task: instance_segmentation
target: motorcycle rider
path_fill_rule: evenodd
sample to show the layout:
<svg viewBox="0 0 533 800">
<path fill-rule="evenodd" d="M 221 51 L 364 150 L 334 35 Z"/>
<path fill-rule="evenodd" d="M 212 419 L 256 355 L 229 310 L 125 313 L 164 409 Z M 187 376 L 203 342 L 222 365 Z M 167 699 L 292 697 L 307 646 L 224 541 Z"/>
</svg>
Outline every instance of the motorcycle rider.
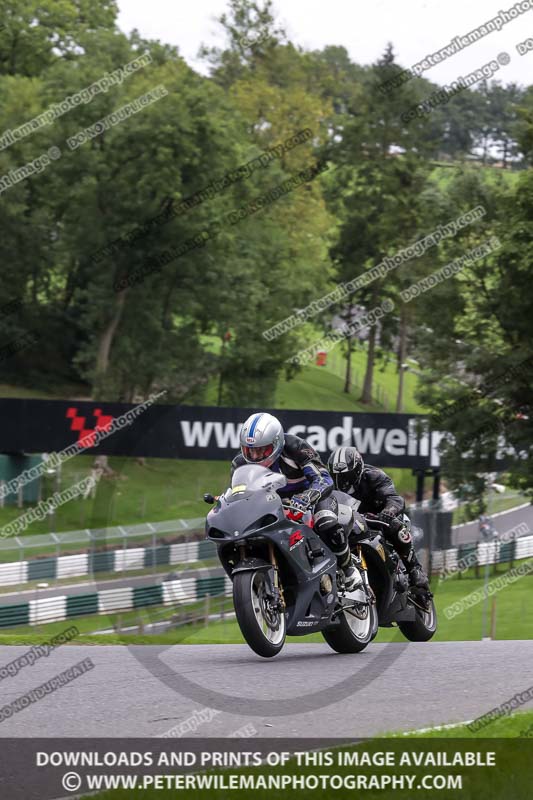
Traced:
<svg viewBox="0 0 533 800">
<path fill-rule="evenodd" d="M 329 497 L 333 489 L 333 481 L 315 449 L 306 441 L 297 436 L 285 433 L 280 421 L 269 413 L 258 412 L 251 415 L 242 425 L 239 438 L 241 451 L 232 461 L 232 474 L 236 468 L 245 464 L 257 464 L 283 474 L 287 480 L 287 485 L 277 490 L 281 496 L 290 498 L 291 511 L 305 513 L 308 509 L 314 513 L 314 528 L 336 556 L 338 564 L 343 571 L 346 591 L 350 591 L 359 580 L 359 574 L 354 564 L 345 534 L 336 514 L 332 512 Z"/>
<path fill-rule="evenodd" d="M 377 518 L 389 525 L 384 531 L 384 535 L 397 552 L 406 568 L 411 586 L 425 590 L 429 589 L 428 578 L 417 558 L 412 542 L 411 534 L 402 519 L 405 508 L 405 503 L 402 497 L 398 494 L 390 477 L 381 469 L 373 466 L 365 465 L 362 457 L 356 447 L 337 447 L 331 454 L 328 460 L 328 469 L 337 490 L 344 492 L 361 502 L 357 510 L 361 514 L 375 514 Z"/>
</svg>

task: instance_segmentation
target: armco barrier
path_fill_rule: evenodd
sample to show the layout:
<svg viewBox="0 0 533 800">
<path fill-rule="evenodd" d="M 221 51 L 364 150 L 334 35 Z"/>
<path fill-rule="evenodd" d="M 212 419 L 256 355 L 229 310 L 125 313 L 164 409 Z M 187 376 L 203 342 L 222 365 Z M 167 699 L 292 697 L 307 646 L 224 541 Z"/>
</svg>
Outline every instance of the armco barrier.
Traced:
<svg viewBox="0 0 533 800">
<path fill-rule="evenodd" d="M 45 558 L 28 562 L 28 581 L 37 580 L 48 578 L 52 579 L 57 577 L 57 563 L 58 559 L 54 558 Z"/>
<path fill-rule="evenodd" d="M 0 565 L 0 585 L 12 585 L 23 584 L 28 581 L 28 561 L 18 561 L 20 562 L 9 563 Z"/>
<path fill-rule="evenodd" d="M 525 558 L 533 554 L 533 537 L 524 537 L 518 539 L 514 541 L 515 549 L 514 556 L 516 560 L 520 559 Z"/>
<path fill-rule="evenodd" d="M 476 545 L 462 545 L 461 547 L 443 551 L 434 551 L 432 555 L 432 573 L 455 573 L 465 568 L 480 565 L 507 563 L 524 559 L 533 556 L 533 535 L 529 535 L 506 542 L 483 542 Z"/>
<path fill-rule="evenodd" d="M 38 600 L 31 600 L 29 603 L 29 624 L 32 625 L 42 623 L 47 623 L 59 621 L 66 619 L 67 597 L 65 595 L 57 597 L 45 598 Z"/>
<path fill-rule="evenodd" d="M 156 605 L 175 606 L 192 603 L 208 596 L 229 596 L 233 590 L 231 580 L 224 574 L 208 577 L 191 577 L 154 585 L 133 588 L 129 587 L 106 590 L 84 595 L 51 597 L 34 600 L 19 605 L 0 606 L 0 628 L 48 623 L 86 615 L 114 613 Z"/>
<path fill-rule="evenodd" d="M 66 556 L 0 564 L 0 586 L 19 585 L 35 580 L 58 579 L 103 573 L 121 572 L 168 565 L 182 565 L 216 558 L 216 548 L 210 541 L 201 540 L 146 548 L 131 548 Z M 469 566 L 501 563 L 533 556 L 533 536 L 525 536 L 508 542 L 470 543 L 445 550 L 434 550 L 432 556 L 432 573 L 456 571 L 458 563 L 468 562 Z"/>
<path fill-rule="evenodd" d="M 9 627 L 25 625 L 29 625 L 29 614 L 30 608 L 28 603 L 0 607 L 0 628 L 5 627 Z"/>
<path fill-rule="evenodd" d="M 83 554 L 79 554 L 57 558 L 56 578 L 60 579 L 85 575 L 88 574 L 88 566 L 89 556 L 87 552 Z"/>
<path fill-rule="evenodd" d="M 119 549 L 99 551 L 90 550 L 84 553 L 65 556 L 41 558 L 0 564 L 0 586 L 20 585 L 32 581 L 62 579 L 100 573 L 109 573 L 199 562 L 215 558 L 216 550 L 214 543 L 204 539 L 145 547 L 123 547 Z M 508 542 L 492 542 L 468 543 L 455 548 L 433 550 L 431 568 L 433 573 L 456 570 L 457 562 L 482 565 L 509 562 L 533 555 L 533 536 L 524 536 Z M 415 525 L 420 523 L 426 511 L 415 510 L 418 515 L 412 514 Z M 452 515 L 449 520 L 445 519 L 442 523 L 447 532 Z M 447 534 L 441 536 L 441 540 L 446 540 Z"/>
<path fill-rule="evenodd" d="M 516 548 L 514 541 L 500 543 L 499 556 L 499 560 L 502 562 L 507 562 L 512 561 L 515 556 L 515 552 Z"/>
<path fill-rule="evenodd" d="M 99 613 L 113 613 L 120 610 L 133 608 L 133 587 L 122 587 L 117 589 L 102 590 L 98 592 L 98 607 Z"/>
<path fill-rule="evenodd" d="M 89 553 L 88 568 L 88 574 L 92 574 L 98 572 L 112 572 L 114 568 L 115 558 L 115 551 L 102 551 L 100 552 L 93 552 Z"/>
<path fill-rule="evenodd" d="M 162 584 L 145 587 L 136 587 L 133 591 L 133 607 L 136 608 L 152 605 L 159 605 L 163 603 L 163 597 Z"/>
<path fill-rule="evenodd" d="M 467 563 L 472 566 L 477 566 L 480 562 L 480 555 L 478 552 L 477 544 L 466 543 L 459 546 L 456 551 L 457 553 L 457 561 L 463 563 Z"/>
<path fill-rule="evenodd" d="M 207 540 L 200 540 L 142 548 L 126 548 L 64 556 L 21 561 L 0 565 L 0 586 L 19 585 L 31 581 L 49 579 L 53 580 L 109 572 L 120 572 L 168 565 L 192 563 L 215 558 L 216 550 L 214 544 Z"/>
<path fill-rule="evenodd" d="M 180 602 L 186 602 L 188 597 L 195 595 L 196 587 L 196 578 L 189 578 L 179 579 L 169 582 L 165 582 L 162 584 L 163 590 L 163 605 L 173 605 Z"/>
<path fill-rule="evenodd" d="M 66 613 L 66 617 L 69 618 L 79 616 L 97 614 L 98 612 L 98 597 L 97 593 L 90 593 L 92 594 L 76 595 L 71 595 L 67 596 Z"/>
</svg>

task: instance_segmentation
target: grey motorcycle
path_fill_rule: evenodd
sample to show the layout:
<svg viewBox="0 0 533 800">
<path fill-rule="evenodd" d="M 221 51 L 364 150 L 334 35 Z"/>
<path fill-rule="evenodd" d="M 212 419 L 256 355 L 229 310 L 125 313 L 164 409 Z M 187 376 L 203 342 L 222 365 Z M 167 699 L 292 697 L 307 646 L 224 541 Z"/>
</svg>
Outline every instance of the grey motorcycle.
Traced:
<svg viewBox="0 0 533 800">
<path fill-rule="evenodd" d="M 301 519 L 285 507 L 277 490 L 286 484 L 286 477 L 258 465 L 245 465 L 236 469 L 232 477 L 231 485 L 224 494 L 216 498 L 209 494 L 203 496 L 207 503 L 216 503 L 206 517 L 206 537 L 216 544 L 219 558 L 233 585 L 233 599 L 237 621 L 247 643 L 259 656 L 272 657 L 281 651 L 287 635 L 300 636 L 320 631 L 329 646 L 339 653 L 356 653 L 362 651 L 377 634 L 378 620 L 375 595 L 370 585 L 360 543 L 355 541 L 352 549 L 359 572 L 359 581 L 349 593 L 345 589 L 342 571 L 338 570 L 336 556 L 312 529 L 312 518 Z M 352 500 L 338 491 L 336 496 L 343 507 L 347 535 L 354 528 L 368 532 L 364 518 L 342 503 L 343 499 Z"/>
</svg>

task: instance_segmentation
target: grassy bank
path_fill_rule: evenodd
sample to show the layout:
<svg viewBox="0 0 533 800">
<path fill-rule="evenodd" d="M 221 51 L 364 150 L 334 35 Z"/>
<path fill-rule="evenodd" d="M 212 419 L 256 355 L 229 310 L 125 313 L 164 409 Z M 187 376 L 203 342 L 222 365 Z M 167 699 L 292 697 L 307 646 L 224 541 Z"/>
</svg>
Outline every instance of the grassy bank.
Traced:
<svg viewBox="0 0 533 800">
<path fill-rule="evenodd" d="M 452 727 L 440 727 L 436 729 L 405 733 L 388 734 L 389 736 L 402 738 L 408 735 L 409 739 L 413 738 L 424 739 L 458 739 L 512 738 L 519 737 L 530 738 L 533 734 L 533 711 L 526 711 L 512 714 L 495 720 L 485 727 L 476 732 L 470 731 L 466 724 L 459 725 Z"/>
<path fill-rule="evenodd" d="M 229 464 L 224 461 L 149 459 L 142 463 L 135 459 L 123 457 L 110 457 L 109 464 L 116 476 L 102 478 L 98 485 L 95 498 L 71 500 L 58 508 L 53 515 L 42 521 L 34 521 L 20 536 L 91 528 L 101 528 L 177 519 L 204 517 L 208 510 L 202 498 L 205 492 L 219 493 L 227 487 L 230 473 Z M 60 491 L 89 476 L 94 458 L 90 456 L 77 456 L 64 463 Z M 409 470 L 388 470 L 400 493 L 406 494 L 414 492 L 414 478 Z M 0 508 L 0 528 L 23 514 L 25 510 L 10 506 Z M 45 494 L 46 498 L 53 493 L 55 486 L 49 485 Z M 9 560 L 17 560 L 16 548 Z"/>
</svg>

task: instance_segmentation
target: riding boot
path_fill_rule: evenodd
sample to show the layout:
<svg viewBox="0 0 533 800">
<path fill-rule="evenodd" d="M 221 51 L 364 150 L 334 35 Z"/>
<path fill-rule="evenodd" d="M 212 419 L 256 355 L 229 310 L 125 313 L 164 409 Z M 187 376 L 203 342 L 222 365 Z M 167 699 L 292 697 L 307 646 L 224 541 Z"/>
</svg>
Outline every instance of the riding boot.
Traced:
<svg viewBox="0 0 533 800">
<path fill-rule="evenodd" d="M 417 557 L 414 548 L 411 546 L 409 553 L 401 557 L 409 577 L 409 582 L 412 587 L 429 590 L 429 584 L 428 577 Z"/>
<path fill-rule="evenodd" d="M 348 547 L 342 555 L 336 554 L 339 567 L 343 570 L 346 591 L 351 592 L 361 581 L 359 571 L 355 563 L 355 559 Z"/>
</svg>

